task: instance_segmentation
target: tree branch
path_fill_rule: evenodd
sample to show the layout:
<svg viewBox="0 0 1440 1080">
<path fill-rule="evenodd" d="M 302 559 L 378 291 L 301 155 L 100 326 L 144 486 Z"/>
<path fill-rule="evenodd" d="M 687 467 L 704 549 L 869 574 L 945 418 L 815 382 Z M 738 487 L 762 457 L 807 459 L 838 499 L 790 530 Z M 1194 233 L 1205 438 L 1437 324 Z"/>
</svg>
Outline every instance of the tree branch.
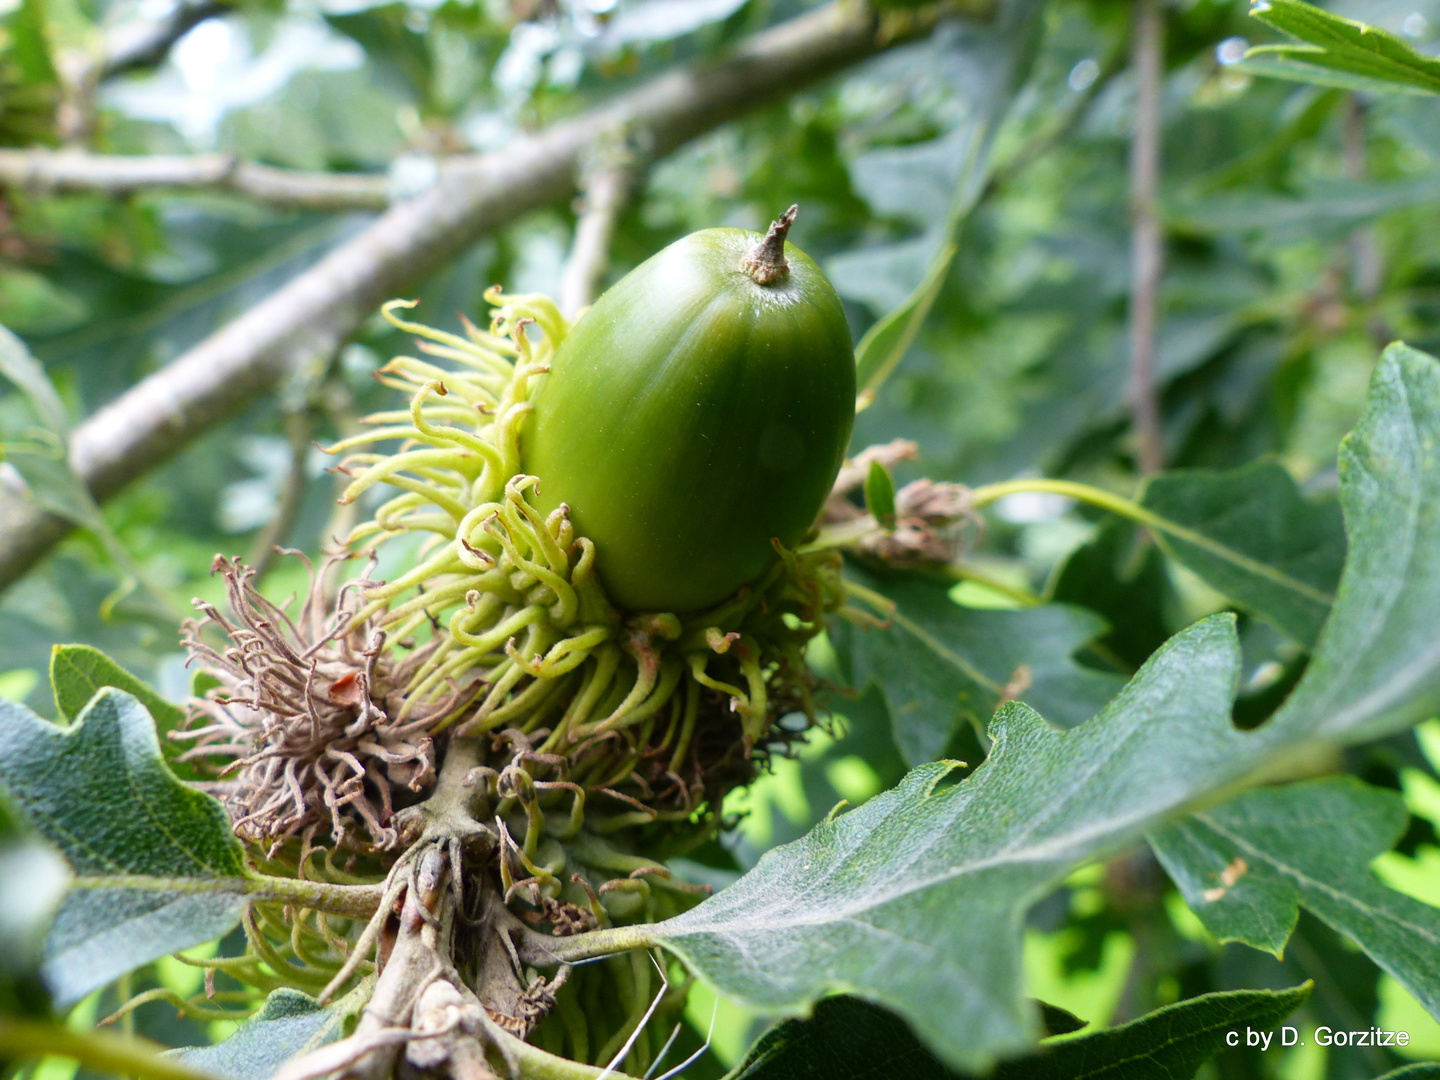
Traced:
<svg viewBox="0 0 1440 1080">
<path fill-rule="evenodd" d="M 69 454 L 75 471 L 102 501 L 274 386 L 288 372 L 311 356 L 333 352 L 384 299 L 445 263 L 478 238 L 523 213 L 570 196 L 579 155 L 597 131 L 620 127 L 644 134 L 657 157 L 735 117 L 785 98 L 805 85 L 933 29 L 936 19 L 908 13 L 902 28 L 882 33 L 875 15 L 862 5 L 840 2 L 820 8 L 748 39 L 727 57 L 667 73 L 617 100 L 536 134 L 518 138 L 501 151 L 452 165 L 429 192 L 393 206 L 365 231 L 80 424 L 73 433 Z M 71 530 L 72 524 L 41 509 L 33 500 L 0 490 L 0 589 L 12 583 Z"/>
<path fill-rule="evenodd" d="M 391 200 L 389 179 L 383 175 L 300 172 L 240 161 L 228 153 L 190 156 L 140 156 L 96 155 L 74 150 L 0 149 L 0 188 L 16 188 L 42 195 L 83 192 L 122 196 L 149 189 L 224 189 L 276 206 L 333 211 L 386 209 Z"/>
<path fill-rule="evenodd" d="M 229 10 L 229 5 L 215 0 L 178 0 L 172 10 L 160 20 L 140 20 L 120 26 L 107 35 L 95 73 L 97 82 L 136 68 L 156 65 L 165 59 L 174 43 L 196 25 Z"/>
<path fill-rule="evenodd" d="M 1158 317 L 1158 290 L 1163 267 L 1162 235 L 1158 207 L 1162 118 L 1164 22 L 1159 0 L 1138 0 L 1132 66 L 1137 89 L 1135 129 L 1131 149 L 1131 183 L 1132 217 L 1131 368 L 1130 391 L 1139 470 L 1144 475 L 1162 469 L 1164 456 L 1158 388 L 1155 380 L 1154 363 Z"/>
</svg>

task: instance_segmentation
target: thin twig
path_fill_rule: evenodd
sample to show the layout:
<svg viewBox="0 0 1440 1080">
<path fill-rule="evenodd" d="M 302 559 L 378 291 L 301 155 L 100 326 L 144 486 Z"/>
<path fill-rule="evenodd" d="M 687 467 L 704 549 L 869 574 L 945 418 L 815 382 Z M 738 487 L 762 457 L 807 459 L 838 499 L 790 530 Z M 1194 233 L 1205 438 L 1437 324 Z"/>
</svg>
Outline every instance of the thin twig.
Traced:
<svg viewBox="0 0 1440 1080">
<path fill-rule="evenodd" d="M 25 190 L 35 194 L 96 193 L 119 197 L 150 190 L 228 190 L 266 204 L 289 208 L 333 211 L 385 209 L 391 201 L 390 181 L 385 175 L 303 172 L 240 161 L 232 154 L 128 156 L 92 154 L 73 149 L 58 150 L 36 149 L 0 149 L 0 187 Z"/>
<path fill-rule="evenodd" d="M 618 140 L 607 140 L 597 146 L 594 160 L 583 180 L 583 209 L 577 222 L 572 248 L 562 273 L 559 290 L 559 303 L 563 314 L 572 320 L 594 300 L 609 264 L 609 250 L 618 219 L 623 213 L 639 181 L 642 165 L 636 153 Z"/>
<path fill-rule="evenodd" d="M 1353 291 L 1361 304 L 1372 307 L 1383 289 L 1385 272 L 1384 263 L 1374 230 L 1362 224 L 1351 232 L 1349 239 Z M 1365 106 L 1355 93 L 1347 95 L 1342 112 L 1341 137 L 1346 176 L 1359 183 L 1367 180 L 1369 172 Z M 1381 348 L 1394 338 L 1382 313 L 1373 310 L 1366 327 L 1377 348 Z"/>
<path fill-rule="evenodd" d="M 1158 0 L 1139 0 L 1136 10 L 1132 66 L 1137 89 L 1135 129 L 1131 147 L 1132 261 L 1130 390 L 1139 469 L 1145 475 L 1163 468 L 1164 454 L 1158 389 L 1155 378 L 1155 357 L 1158 316 L 1158 290 L 1163 267 L 1162 238 L 1158 207 L 1162 118 L 1164 21 Z"/>
<path fill-rule="evenodd" d="M 285 428 L 291 451 L 291 462 L 277 501 L 276 511 L 257 537 L 248 562 L 254 568 L 256 584 L 263 580 L 295 522 L 309 485 L 308 462 L 314 430 L 313 419 L 308 410 L 300 409 L 285 415 Z"/>
<path fill-rule="evenodd" d="M 875 15 L 866 7 L 843 2 L 824 6 L 748 39 L 726 58 L 667 73 L 613 102 L 444 171 L 437 185 L 418 197 L 393 206 L 371 226 L 224 327 L 87 419 L 73 434 L 69 455 L 78 475 L 102 501 L 246 405 L 319 352 L 330 353 L 388 297 L 448 261 L 480 237 L 532 209 L 570 197 L 578 158 L 596 131 L 622 126 L 645 135 L 657 158 L 730 119 L 789 96 L 806 85 L 933 29 L 933 22 L 912 18 L 902 33 L 882 35 Z M 0 490 L 0 589 L 12 583 L 74 528 L 67 520 L 49 513 L 20 491 Z"/>
</svg>

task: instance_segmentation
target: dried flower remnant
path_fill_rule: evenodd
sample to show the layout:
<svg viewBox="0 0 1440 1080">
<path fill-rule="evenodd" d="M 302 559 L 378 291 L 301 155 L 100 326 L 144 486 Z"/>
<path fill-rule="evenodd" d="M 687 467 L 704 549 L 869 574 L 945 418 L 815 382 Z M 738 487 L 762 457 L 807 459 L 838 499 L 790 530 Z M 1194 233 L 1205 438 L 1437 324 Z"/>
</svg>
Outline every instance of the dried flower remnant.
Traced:
<svg viewBox="0 0 1440 1080">
<path fill-rule="evenodd" d="M 194 602 L 203 617 L 186 622 L 183 639 L 192 661 L 220 682 L 202 698 L 190 700 L 187 726 L 170 737 L 193 744 L 179 759 L 200 759 L 216 767 L 223 782 L 211 785 L 227 806 L 237 836 L 275 848 L 299 834 L 308 841 L 327 823 L 336 845 L 386 850 L 398 842 L 391 820 L 397 802 L 434 785 L 436 757 L 430 730 L 452 703 L 445 699 L 398 722 L 403 687 L 434 646 L 427 643 L 400 659 L 386 645 L 386 634 L 366 620 L 355 620 L 359 590 L 373 583 L 359 578 L 341 588 L 333 606 L 327 604 L 324 582 L 345 556 L 331 558 L 318 574 L 311 570 L 311 587 L 296 618 L 264 597 L 253 586 L 254 571 L 236 559 L 217 558 L 211 568 L 225 579 L 231 618 L 203 600 Z M 205 639 L 209 631 L 218 630 L 229 641 L 217 647 Z"/>
<path fill-rule="evenodd" d="M 895 440 L 890 443 L 868 447 L 843 465 L 822 514 L 822 521 L 826 526 L 859 527 L 847 545 L 860 553 L 893 566 L 909 568 L 948 565 L 958 557 L 965 544 L 965 527 L 970 524 L 978 531 L 984 524 L 970 505 L 969 490 L 962 485 L 921 479 L 905 485 L 895 494 L 896 526 L 892 531 L 883 529 L 848 497 L 863 481 L 872 461 L 878 461 L 888 469 L 917 457 L 917 445 L 907 440 Z"/>
</svg>

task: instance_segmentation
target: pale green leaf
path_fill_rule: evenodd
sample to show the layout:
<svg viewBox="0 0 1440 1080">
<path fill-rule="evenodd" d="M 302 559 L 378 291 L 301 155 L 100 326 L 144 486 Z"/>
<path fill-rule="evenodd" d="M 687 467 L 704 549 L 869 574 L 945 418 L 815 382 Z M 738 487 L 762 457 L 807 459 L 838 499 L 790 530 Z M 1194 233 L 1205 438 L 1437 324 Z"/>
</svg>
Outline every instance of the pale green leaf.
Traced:
<svg viewBox="0 0 1440 1080">
<path fill-rule="evenodd" d="M 1176 822 L 1150 837 L 1157 855 L 1207 928 L 1221 940 L 1236 940 L 1280 955 L 1302 905 L 1339 932 L 1343 932 L 1435 1014 L 1440 1016 L 1440 910 L 1386 887 L 1369 872 L 1370 861 L 1395 845 L 1405 828 L 1408 816 L 1399 795 L 1346 777 L 1254 791 Z"/>
<path fill-rule="evenodd" d="M 864 493 L 866 506 L 870 513 L 884 529 L 893 530 L 896 524 L 895 490 L 891 474 L 882 462 L 876 460 L 871 462 L 870 468 L 864 484 Z"/>
<path fill-rule="evenodd" d="M 152 718 L 132 695 L 109 687 L 97 694 L 71 727 L 61 728 L 16 703 L 0 701 L 0 781 L 36 828 L 65 854 L 77 879 L 57 915 L 47 942 L 43 974 L 58 1002 L 71 1003 L 140 964 L 222 935 L 238 921 L 249 887 L 241 850 L 220 803 L 178 781 L 163 763 Z"/>
<path fill-rule="evenodd" d="M 283 989 L 270 993 L 261 1010 L 239 1027 L 230 1037 L 215 1045 L 180 1049 L 173 1054 L 185 1065 L 227 1080 L 268 1080 L 286 1061 L 340 1038 L 348 1011 L 339 1003 L 326 1007 L 298 990 Z"/>
<path fill-rule="evenodd" d="M 25 479 L 31 495 L 47 509 L 87 528 L 105 530 L 105 525 L 94 499 L 68 463 L 69 424 L 64 406 L 41 366 L 16 335 L 0 326 L 0 375 L 14 383 L 28 399 L 43 431 L 43 439 L 31 433 L 16 433 L 6 448 L 5 457 Z"/>
<path fill-rule="evenodd" d="M 50 675 L 58 713 L 65 720 L 74 720 L 100 689 L 111 687 L 125 691 L 141 703 L 163 731 L 177 728 L 184 719 L 184 712 L 126 671 L 98 649 L 84 645 L 63 645 L 52 648 Z"/>
<path fill-rule="evenodd" d="M 69 425 L 67 414 L 63 404 L 41 365 L 30 353 L 21 340 L 6 328 L 0 325 L 0 375 L 14 383 L 27 397 L 36 411 L 37 417 L 48 430 L 63 437 L 68 435 Z"/>
<path fill-rule="evenodd" d="M 1303 498 L 1289 473 L 1276 462 L 1259 462 L 1230 471 L 1186 470 L 1160 474 L 1147 481 L 1140 500 L 1147 509 L 1221 546 L 1222 550 L 1173 532 L 1157 531 L 1156 538 L 1166 552 L 1251 613 L 1263 617 L 1306 647 L 1313 644 L 1329 611 L 1345 555 L 1345 535 L 1339 506 L 1334 503 L 1313 503 Z"/>
<path fill-rule="evenodd" d="M 1303 46 L 1274 45 L 1250 48 L 1241 62 L 1230 66 L 1229 70 L 1251 75 L 1274 78 L 1355 92 L 1411 94 L 1418 95 L 1429 93 L 1428 89 L 1380 76 L 1368 76 L 1329 66 L 1322 57 L 1317 61 L 1311 51 Z"/>
<path fill-rule="evenodd" d="M 1304 43 L 1300 45 L 1263 45 L 1248 50 L 1245 61 L 1270 64 L 1267 74 L 1285 74 L 1285 65 L 1295 65 L 1298 78 L 1308 69 L 1361 80 L 1364 89 L 1406 90 L 1440 93 L 1440 61 L 1419 53 L 1401 39 L 1376 27 L 1341 17 L 1299 0 L 1262 0 L 1251 7 L 1251 14 L 1266 24 Z"/>
</svg>

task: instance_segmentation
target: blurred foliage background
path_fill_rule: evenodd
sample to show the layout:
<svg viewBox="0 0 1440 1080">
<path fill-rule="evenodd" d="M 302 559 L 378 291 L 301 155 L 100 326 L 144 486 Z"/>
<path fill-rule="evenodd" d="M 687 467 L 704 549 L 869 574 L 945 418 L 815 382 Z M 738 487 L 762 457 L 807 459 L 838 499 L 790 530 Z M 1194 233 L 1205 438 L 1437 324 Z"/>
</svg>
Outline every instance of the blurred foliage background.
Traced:
<svg viewBox="0 0 1440 1080">
<path fill-rule="evenodd" d="M 1166 467 L 1232 467 L 1262 456 L 1280 461 L 1315 499 L 1334 497 L 1336 443 L 1355 421 L 1378 349 L 1393 338 L 1440 352 L 1440 107 L 1432 97 L 1376 96 L 1255 78 L 1235 67 L 1248 41 L 1269 39 L 1241 0 L 1175 0 L 1161 6 L 1165 23 L 1161 205 L 1165 250 L 1157 354 Z M 97 81 L 83 74 L 105 39 L 130 24 L 173 17 L 173 0 L 0 0 L 0 147 L 63 146 L 120 155 L 221 153 L 296 170 L 373 173 L 397 196 L 427 187 L 445 154 L 503 150 L 513 135 L 570 115 L 678 62 L 704 58 L 807 7 L 801 0 L 267 0 L 195 4 L 196 24 L 159 57 Z M 976 203 L 959 230 L 959 252 L 911 349 L 858 423 L 855 445 L 912 437 L 921 456 L 898 473 L 970 484 L 1043 473 L 1130 492 L 1138 474 L 1127 400 L 1131 277 L 1132 5 L 1124 0 L 1049 0 L 1024 85 L 1009 96 Z M 126 490 L 103 511 L 117 544 L 92 531 L 74 536 L 0 600 L 0 693 L 49 710 L 43 677 L 52 643 L 92 642 L 176 699 L 188 691 L 175 629 L 191 595 L 219 599 L 207 569 L 217 551 L 266 562 L 268 591 L 282 597 L 303 579 L 299 562 L 266 554 L 276 542 L 315 553 L 347 525 L 321 444 L 392 399 L 370 376 L 405 340 L 373 317 L 354 340 Z M 719 129 L 651 165 L 615 231 L 610 281 L 676 237 L 714 224 L 758 228 L 793 200 L 803 209 L 791 238 L 828 269 L 858 336 L 913 292 L 940 246 L 994 42 L 982 19 L 952 19 L 929 36 Z M 370 213 L 281 210 L 222 190 L 63 195 L 24 183 L 0 190 L 0 321 L 24 338 L 78 422 L 362 229 Z M 1091 868 L 1031 912 L 1026 961 L 1032 994 L 1102 1023 L 1212 989 L 1316 982 L 1309 1022 L 1411 1030 L 1410 1057 L 1440 1057 L 1440 1025 L 1347 943 L 1306 915 L 1284 960 L 1210 940 L 1148 855 Z M 967 561 L 998 584 L 1091 606 L 1113 625 L 1095 665 L 1132 671 L 1168 634 L 1225 602 L 1123 528 L 1054 496 L 1011 497 Z M 843 797 L 858 803 L 899 778 L 903 761 L 862 700 L 844 704 L 846 738 L 817 737 L 734 802 L 740 825 L 691 875 L 721 884 L 771 845 L 798 837 Z M 485 315 L 484 288 L 557 292 L 578 209 L 561 205 L 522 217 L 411 290 L 426 321 L 450 328 Z M 1403 790 L 1414 817 L 1406 842 L 1377 867 L 1390 885 L 1440 903 L 1440 727 L 1358 750 L 1349 766 L 1370 782 Z M 1310 1047 L 1279 1053 L 1231 1052 L 1206 1068 L 1223 1077 L 1364 1078 L 1402 1061 L 1386 1051 Z M 1273 700 L 1299 676 L 1296 649 L 1263 623 L 1241 620 L 1248 670 L 1241 703 Z M 1326 7 L 1398 32 L 1425 51 L 1440 40 L 1440 0 L 1335 0 Z M 221 1035 L 156 1003 L 135 1014 L 140 1030 L 172 1045 Z M 30 399 L 15 390 L 0 399 L 0 437 L 11 452 L 42 439 Z M 760 1022 L 722 1003 L 709 1070 L 737 1060 Z M 146 977 L 191 993 L 200 973 L 168 961 Z M 1013 603 L 1001 589 L 960 584 L 956 601 L 981 607 Z M 75 1067 L 53 1059 L 34 1071 L 45 1080 L 66 1080 Z M 89 1000 L 70 1021 L 89 1025 L 114 1003 Z M 705 1028 L 712 1000 L 697 992 L 690 1013 Z"/>
</svg>

